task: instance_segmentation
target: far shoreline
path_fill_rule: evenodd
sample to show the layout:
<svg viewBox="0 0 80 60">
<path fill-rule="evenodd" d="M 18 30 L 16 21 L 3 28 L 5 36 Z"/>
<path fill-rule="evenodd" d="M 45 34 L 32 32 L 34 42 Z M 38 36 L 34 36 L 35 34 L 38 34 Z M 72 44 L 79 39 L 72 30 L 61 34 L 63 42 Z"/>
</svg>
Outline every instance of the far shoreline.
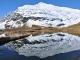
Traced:
<svg viewBox="0 0 80 60">
<path fill-rule="evenodd" d="M 27 27 L 15 28 L 2 30 L 2 32 L 0 29 L 0 34 L 4 34 L 7 36 L 0 37 L 0 45 L 1 45 L 7 42 L 16 40 L 27 37 L 30 35 L 37 36 L 35 35 L 40 35 L 41 33 L 48 34 L 60 32 L 71 34 L 77 36 L 79 36 L 80 38 L 80 23 L 73 25 L 68 27 L 60 28 L 46 27 L 42 28 L 39 26 L 33 25 L 31 28 Z M 2 42 L 1 43 L 1 41 L 2 41 Z"/>
</svg>

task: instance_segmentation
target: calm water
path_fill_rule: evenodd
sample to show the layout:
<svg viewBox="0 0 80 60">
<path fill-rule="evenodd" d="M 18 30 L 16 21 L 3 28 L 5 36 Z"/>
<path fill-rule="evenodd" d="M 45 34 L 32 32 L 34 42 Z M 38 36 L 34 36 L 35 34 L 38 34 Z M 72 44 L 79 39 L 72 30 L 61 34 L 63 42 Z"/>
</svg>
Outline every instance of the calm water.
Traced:
<svg viewBox="0 0 80 60">
<path fill-rule="evenodd" d="M 79 60 L 80 58 L 80 37 L 71 35 L 66 33 L 62 33 L 60 32 L 58 33 L 46 34 L 42 34 L 35 36 L 30 35 L 30 36 L 23 39 L 15 40 L 17 41 L 12 41 L 3 45 L 0 46 L 0 60 Z"/>
</svg>

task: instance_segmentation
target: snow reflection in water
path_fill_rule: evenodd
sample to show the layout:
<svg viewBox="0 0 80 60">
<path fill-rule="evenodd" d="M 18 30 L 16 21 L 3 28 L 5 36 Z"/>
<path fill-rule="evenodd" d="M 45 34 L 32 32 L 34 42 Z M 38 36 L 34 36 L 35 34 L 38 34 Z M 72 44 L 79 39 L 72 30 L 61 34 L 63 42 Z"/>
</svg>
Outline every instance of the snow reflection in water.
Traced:
<svg viewBox="0 0 80 60">
<path fill-rule="evenodd" d="M 5 34 L 0 34 L 0 37 L 5 37 Z"/>
<path fill-rule="evenodd" d="M 65 33 L 57 32 L 59 33 L 47 34 L 43 34 L 35 36 L 30 35 L 30 36 L 23 39 L 21 39 L 7 43 L 7 44 L 4 45 L 11 50 L 13 50 L 17 51 L 20 55 L 29 56 L 36 56 L 42 58 L 46 58 L 46 57 L 55 55 L 61 53 L 65 53 L 70 52 L 75 50 L 79 50 L 80 48 L 80 37 Z"/>
</svg>

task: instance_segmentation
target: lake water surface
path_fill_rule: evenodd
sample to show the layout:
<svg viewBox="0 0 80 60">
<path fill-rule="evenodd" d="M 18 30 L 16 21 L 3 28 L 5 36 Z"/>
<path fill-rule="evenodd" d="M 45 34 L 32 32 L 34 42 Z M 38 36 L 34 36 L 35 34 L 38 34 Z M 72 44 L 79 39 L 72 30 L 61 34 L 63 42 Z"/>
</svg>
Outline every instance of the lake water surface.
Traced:
<svg viewBox="0 0 80 60">
<path fill-rule="evenodd" d="M 57 33 L 47 34 L 43 34 L 43 33 L 39 35 L 35 36 L 29 35 L 31 36 L 25 37 L 25 38 L 14 41 L 12 41 L 3 45 L 0 46 L 0 60 L 79 60 L 80 58 L 80 37 L 65 33 L 59 32 Z"/>
</svg>

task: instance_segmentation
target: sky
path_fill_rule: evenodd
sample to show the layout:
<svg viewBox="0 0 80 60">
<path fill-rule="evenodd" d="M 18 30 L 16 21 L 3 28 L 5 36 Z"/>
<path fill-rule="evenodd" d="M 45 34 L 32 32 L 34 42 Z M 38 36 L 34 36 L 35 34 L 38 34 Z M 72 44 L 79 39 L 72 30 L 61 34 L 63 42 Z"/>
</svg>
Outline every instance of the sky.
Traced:
<svg viewBox="0 0 80 60">
<path fill-rule="evenodd" d="M 18 7 L 28 4 L 32 5 L 36 4 L 40 2 L 42 2 L 55 5 L 57 6 L 61 6 L 68 7 L 76 9 L 80 9 L 80 0 L 0 0 L 0 18 L 1 18 L 9 12 L 11 11 L 15 11 Z"/>
</svg>

